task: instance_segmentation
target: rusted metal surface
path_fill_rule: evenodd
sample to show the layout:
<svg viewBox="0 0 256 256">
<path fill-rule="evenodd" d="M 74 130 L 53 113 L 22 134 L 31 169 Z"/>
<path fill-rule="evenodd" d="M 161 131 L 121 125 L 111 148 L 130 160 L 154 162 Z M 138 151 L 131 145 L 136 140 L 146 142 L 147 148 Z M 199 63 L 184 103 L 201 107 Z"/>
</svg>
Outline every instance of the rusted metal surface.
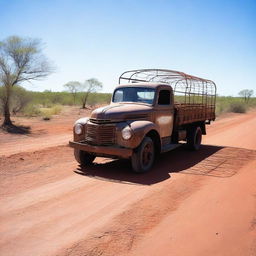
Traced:
<svg viewBox="0 0 256 256">
<path fill-rule="evenodd" d="M 176 114 L 176 118 L 175 122 L 176 126 L 178 126 L 195 122 L 209 120 L 207 121 L 215 120 L 215 110 L 213 107 L 202 104 L 175 104 Z"/>
<path fill-rule="evenodd" d="M 85 137 L 85 141 L 89 144 L 96 145 L 102 145 L 107 146 L 116 144 L 115 143 L 115 138 L 116 128 L 114 124 L 110 125 L 100 124 L 87 124 L 86 129 Z"/>
<path fill-rule="evenodd" d="M 142 69 L 140 70 L 133 70 L 124 72 L 119 78 L 119 83 L 126 82 L 130 83 L 130 86 L 134 86 L 134 84 L 140 82 L 144 82 L 165 83 L 169 85 L 173 88 L 175 104 L 175 107 L 177 112 L 177 116 L 176 125 L 188 124 L 187 123 L 205 120 L 215 120 L 216 91 L 216 86 L 213 81 L 209 80 L 186 74 L 187 73 L 172 70 L 158 69 Z"/>
<path fill-rule="evenodd" d="M 210 106 L 215 105 L 216 99 L 216 86 L 213 81 L 186 74 L 182 72 L 172 70 L 158 69 L 142 69 L 140 70 L 133 70 L 124 72 L 119 78 L 119 84 L 122 83 L 152 82 L 159 83 L 165 83 L 170 85 L 173 89 L 175 96 L 182 96 L 185 98 L 180 98 L 182 103 L 198 103 L 205 104 Z"/>
<path fill-rule="evenodd" d="M 137 70 L 125 71 L 119 78 L 119 84 L 125 83 L 126 82 L 130 83 L 143 82 L 151 82 L 162 83 L 166 83 L 171 85 L 180 81 L 187 80 L 186 84 L 190 79 L 190 81 L 206 83 L 212 84 L 215 88 L 215 92 L 216 90 L 216 86 L 214 82 L 210 80 L 205 79 L 190 75 L 187 74 L 183 72 L 171 70 L 163 69 L 141 69 Z"/>
<path fill-rule="evenodd" d="M 93 111 L 89 119 L 80 119 L 75 123 L 83 125 L 83 130 L 82 134 L 78 135 L 74 133 L 74 142 L 70 142 L 71 147 L 99 156 L 105 156 L 123 158 L 130 158 L 133 154 L 133 150 L 138 148 L 145 136 L 151 136 L 156 146 L 161 153 L 173 148 L 172 145 L 177 145 L 179 140 L 186 140 L 187 129 L 192 125 L 199 125 L 202 129 L 203 134 L 205 134 L 205 124 L 215 119 L 216 86 L 214 82 L 177 71 L 157 69 L 144 69 L 124 72 L 119 79 L 119 83 L 125 82 L 127 84 L 120 84 L 116 88 L 113 95 L 111 104 Z M 116 91 L 124 93 L 128 91 L 132 93 L 133 89 L 136 92 L 144 88 L 148 95 L 152 92 L 153 97 L 148 100 L 141 101 L 141 96 L 136 102 L 136 97 L 127 97 L 128 101 L 124 100 L 115 100 L 114 96 Z M 132 136 L 128 139 L 124 139 L 121 132 L 127 127 L 131 130 Z M 165 98 L 162 98 L 168 102 L 161 102 L 161 95 L 164 91 Z M 129 90 L 125 88 L 133 88 Z"/>
<path fill-rule="evenodd" d="M 97 146 L 89 145 L 82 141 L 78 142 L 70 141 L 69 144 L 70 147 L 91 153 L 92 153 L 98 156 L 119 157 L 117 158 L 129 158 L 132 154 L 132 149 L 116 147 Z"/>
</svg>

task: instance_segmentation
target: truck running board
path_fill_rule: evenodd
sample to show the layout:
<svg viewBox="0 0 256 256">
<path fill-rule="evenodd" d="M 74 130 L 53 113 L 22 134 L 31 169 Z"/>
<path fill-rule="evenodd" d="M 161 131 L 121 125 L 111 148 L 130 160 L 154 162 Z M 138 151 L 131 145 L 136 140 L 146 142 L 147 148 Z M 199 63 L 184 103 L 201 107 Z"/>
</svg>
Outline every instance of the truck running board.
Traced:
<svg viewBox="0 0 256 256">
<path fill-rule="evenodd" d="M 163 146 L 161 150 L 162 154 L 164 152 L 167 152 L 175 149 L 183 145 L 184 144 L 179 143 L 177 144 L 168 144 Z"/>
</svg>

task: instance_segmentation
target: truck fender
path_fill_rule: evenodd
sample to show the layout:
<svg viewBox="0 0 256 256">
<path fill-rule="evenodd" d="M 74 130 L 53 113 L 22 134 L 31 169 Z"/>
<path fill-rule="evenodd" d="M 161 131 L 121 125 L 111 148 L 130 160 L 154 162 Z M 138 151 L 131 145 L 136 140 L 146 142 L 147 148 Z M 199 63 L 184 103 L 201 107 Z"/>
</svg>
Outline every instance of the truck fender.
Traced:
<svg viewBox="0 0 256 256">
<path fill-rule="evenodd" d="M 79 141 L 83 139 L 84 135 L 84 133 L 83 133 L 79 135 L 75 134 L 74 129 L 77 124 L 79 124 L 83 126 L 88 122 L 89 118 L 82 118 L 78 119 L 74 124 L 73 129 L 73 137 L 74 141 L 78 142 Z"/>
<path fill-rule="evenodd" d="M 81 118 L 76 121 L 74 125 L 75 126 L 77 124 L 85 125 L 88 121 L 90 119 L 87 117 L 83 117 L 85 118 Z"/>
<path fill-rule="evenodd" d="M 133 148 L 134 148 L 138 147 L 144 138 L 146 134 L 147 134 L 152 131 L 155 131 L 159 136 L 159 130 L 157 126 L 153 123 L 149 121 L 143 120 L 139 120 L 137 121 L 129 122 L 128 124 L 132 130 L 134 134 L 133 144 Z"/>
</svg>

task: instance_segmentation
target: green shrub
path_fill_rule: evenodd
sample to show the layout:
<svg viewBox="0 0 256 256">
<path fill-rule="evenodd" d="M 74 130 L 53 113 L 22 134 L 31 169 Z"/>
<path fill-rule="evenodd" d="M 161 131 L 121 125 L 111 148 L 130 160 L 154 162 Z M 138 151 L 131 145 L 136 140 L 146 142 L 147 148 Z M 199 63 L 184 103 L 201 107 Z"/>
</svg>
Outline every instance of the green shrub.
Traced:
<svg viewBox="0 0 256 256">
<path fill-rule="evenodd" d="M 51 107 L 44 107 L 42 108 L 41 106 L 40 110 L 42 114 L 56 115 L 60 113 L 62 109 L 63 108 L 59 105 L 55 105 Z"/>
<path fill-rule="evenodd" d="M 58 105 L 54 105 L 51 109 L 52 110 L 52 114 L 55 115 L 56 115 L 60 114 L 62 110 L 62 106 Z"/>
<path fill-rule="evenodd" d="M 255 108 L 256 106 L 256 98 L 251 98 L 249 102 L 245 102 L 243 98 L 239 97 L 221 96 L 217 96 L 216 101 L 216 114 L 219 115 L 226 112 L 244 113 L 250 108 Z"/>
<path fill-rule="evenodd" d="M 74 105 L 73 97 L 71 93 L 67 92 L 53 92 L 49 91 L 39 92 L 29 91 L 29 93 L 32 99 L 32 103 L 36 105 L 41 105 L 46 108 L 49 108 L 55 105 Z M 89 105 L 100 104 L 104 104 L 109 103 L 111 98 L 111 94 L 109 93 L 90 93 L 88 99 L 87 104 Z M 82 104 L 81 99 L 84 93 L 80 92 L 78 92 L 76 97 L 76 101 L 75 105 L 82 106 Z"/>
<path fill-rule="evenodd" d="M 23 111 L 23 110 L 32 100 L 31 96 L 28 91 L 24 88 L 19 86 L 13 86 L 10 100 L 11 104 L 10 103 L 10 108 L 13 114 L 16 114 Z"/>
<path fill-rule="evenodd" d="M 16 86 L 11 87 L 11 95 L 9 99 L 10 104 L 9 107 L 11 113 L 15 115 L 16 114 L 22 112 L 28 105 L 32 100 L 32 98 L 29 91 L 28 92 L 25 88 L 16 85 Z M 0 86 L 0 114 L 3 114 L 4 103 L 6 99 L 6 89 L 4 86 Z"/>
<path fill-rule="evenodd" d="M 244 103 L 234 102 L 236 103 L 231 103 L 229 107 L 229 112 L 238 113 L 246 113 L 247 109 L 247 105 Z"/>
<path fill-rule="evenodd" d="M 25 116 L 29 117 L 33 117 L 40 116 L 41 114 L 40 108 L 37 106 L 33 104 L 30 104 L 24 108 L 23 113 Z"/>
<path fill-rule="evenodd" d="M 35 117 L 40 116 L 45 120 L 50 120 L 52 116 L 52 115 L 56 115 L 60 114 L 62 110 L 62 106 L 58 105 L 53 105 L 53 106 L 48 108 L 44 107 L 40 107 L 39 105 L 29 104 L 28 106 L 24 108 L 23 113 L 25 116 L 30 117 Z"/>
<path fill-rule="evenodd" d="M 44 121 L 45 120 L 50 120 L 53 114 L 54 115 L 60 114 L 60 113 L 62 109 L 63 108 L 59 105 L 55 105 L 50 108 L 40 108 L 41 115 Z"/>
</svg>

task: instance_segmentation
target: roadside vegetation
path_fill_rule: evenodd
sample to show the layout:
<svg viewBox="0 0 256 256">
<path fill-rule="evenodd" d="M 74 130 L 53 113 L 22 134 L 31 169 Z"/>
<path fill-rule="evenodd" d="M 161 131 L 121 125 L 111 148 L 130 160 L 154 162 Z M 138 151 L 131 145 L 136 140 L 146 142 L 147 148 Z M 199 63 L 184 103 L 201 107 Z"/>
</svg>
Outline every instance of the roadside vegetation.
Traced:
<svg viewBox="0 0 256 256">
<path fill-rule="evenodd" d="M 57 92 L 47 91 L 41 92 L 27 91 L 31 98 L 30 104 L 35 105 L 40 105 L 43 107 L 51 107 L 55 105 L 79 106 L 82 107 L 82 102 L 81 98 L 83 97 L 84 93 L 82 92 L 78 92 L 76 96 L 76 101 L 74 102 L 72 93 L 66 92 Z M 109 103 L 111 98 L 111 94 L 107 93 L 91 93 L 89 94 L 87 102 L 86 107 L 89 108 L 92 106 L 97 105 L 108 103 Z"/>
<path fill-rule="evenodd" d="M 82 108 L 83 106 L 85 93 L 80 91 L 76 91 L 75 102 L 74 99 L 74 94 L 68 91 L 58 92 L 47 91 L 41 92 L 29 91 L 19 86 L 14 86 L 10 100 L 10 111 L 13 116 L 40 117 L 45 120 L 49 120 L 55 115 L 60 114 L 63 109 L 63 106 L 76 106 Z M 219 115 L 226 112 L 244 113 L 251 108 L 256 108 L 256 97 L 252 97 L 245 100 L 244 97 L 233 97 L 217 96 L 216 101 L 216 114 Z M 108 104 L 111 99 L 111 93 L 100 93 L 92 92 L 87 96 L 85 108 L 91 109 L 96 106 Z M 4 113 L 4 109 L 0 103 L 0 112 L 2 116 Z M 0 95 L 3 95 L 4 88 L 0 85 Z M 1 96 L 0 99 L 1 102 Z"/>
<path fill-rule="evenodd" d="M 11 116 L 11 112 L 16 113 L 22 110 L 24 103 L 20 101 L 21 105 L 20 107 L 17 102 L 25 97 L 25 93 L 19 85 L 25 82 L 31 82 L 37 80 L 42 80 L 54 72 L 54 68 L 42 52 L 43 45 L 41 41 L 37 39 L 28 38 L 24 38 L 16 36 L 11 36 L 0 42 L 0 78 L 1 92 L 0 96 L 1 102 L 1 106 L 4 118 L 2 125 L 3 129 L 15 128 L 20 129 L 12 123 Z M 12 105 L 18 106 L 16 110 Z M 14 88 L 16 88 L 16 93 L 14 93 Z"/>
<path fill-rule="evenodd" d="M 256 108 L 256 97 L 251 98 L 245 102 L 244 97 L 235 97 L 227 96 L 229 97 L 221 96 L 217 96 L 216 101 L 216 114 L 219 115 L 226 112 L 241 113 L 245 113 L 251 108 Z"/>
<path fill-rule="evenodd" d="M 10 99 L 10 113 L 14 116 L 37 117 L 42 117 L 43 120 L 51 120 L 52 116 L 60 114 L 64 106 L 76 106 L 82 108 L 85 92 L 76 92 L 76 99 L 74 102 L 74 95 L 70 92 L 55 92 L 49 91 L 39 92 L 29 91 L 19 86 L 14 86 L 12 92 Z M 98 105 L 103 105 L 109 103 L 111 99 L 111 94 L 107 93 L 91 93 L 87 95 L 85 108 L 91 109 Z M 4 111 L 3 105 L 1 103 L 1 96 L 0 99 L 0 114 L 3 115 Z M 0 97 L 4 92 L 4 88 L 0 85 Z"/>
<path fill-rule="evenodd" d="M 64 83 L 64 88 L 72 95 L 73 99 L 73 104 L 77 104 L 76 103 L 78 100 L 80 102 L 83 109 L 85 109 L 87 105 L 88 100 L 91 93 L 94 93 L 101 90 L 102 88 L 102 83 L 95 78 L 90 78 L 92 79 L 88 79 L 83 83 L 76 81 L 71 81 L 65 84 Z"/>
</svg>

